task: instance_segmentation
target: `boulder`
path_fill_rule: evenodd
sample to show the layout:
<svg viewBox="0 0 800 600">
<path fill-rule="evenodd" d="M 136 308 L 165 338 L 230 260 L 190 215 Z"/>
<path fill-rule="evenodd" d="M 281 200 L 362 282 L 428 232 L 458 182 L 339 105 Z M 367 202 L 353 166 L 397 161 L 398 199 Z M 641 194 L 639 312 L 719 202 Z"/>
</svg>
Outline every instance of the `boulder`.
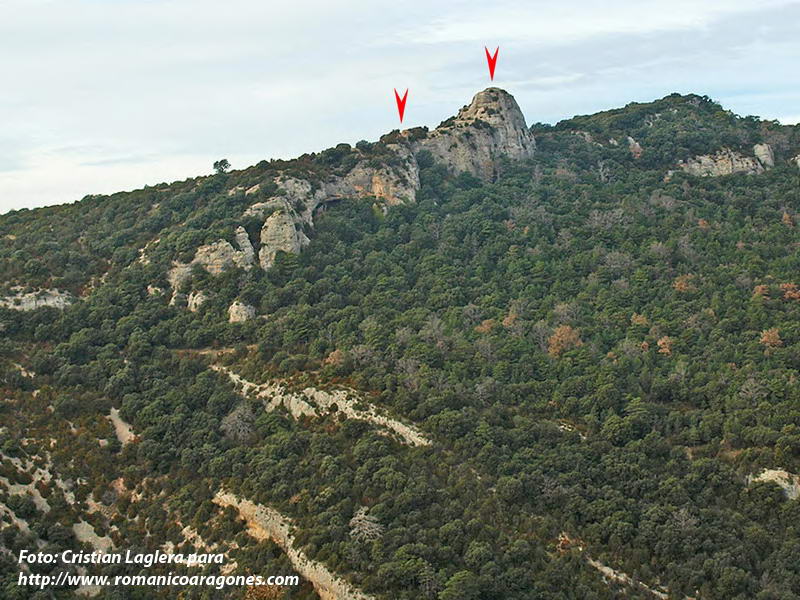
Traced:
<svg viewBox="0 0 800 600">
<path fill-rule="evenodd" d="M 229 317 L 229 322 L 232 323 L 245 322 L 255 317 L 256 312 L 254 307 L 240 302 L 241 301 L 234 301 L 229 307 L 228 311 Z"/>
<path fill-rule="evenodd" d="M 763 143 L 765 144 L 758 144 L 754 145 L 753 150 L 756 157 L 762 165 L 767 169 L 775 166 L 773 150 L 769 144 Z"/>
</svg>

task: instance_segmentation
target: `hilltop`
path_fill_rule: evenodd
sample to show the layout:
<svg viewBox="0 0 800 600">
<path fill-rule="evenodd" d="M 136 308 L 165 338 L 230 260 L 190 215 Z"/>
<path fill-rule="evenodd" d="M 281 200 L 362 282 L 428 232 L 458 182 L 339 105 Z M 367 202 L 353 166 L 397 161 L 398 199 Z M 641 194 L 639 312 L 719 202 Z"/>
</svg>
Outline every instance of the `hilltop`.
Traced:
<svg viewBox="0 0 800 600">
<path fill-rule="evenodd" d="M 489 87 L 436 128 L 393 131 L 376 140 L 214 175 L 0 217 L 0 390 L 2 397 L 0 500 L 4 549 L 148 548 L 225 553 L 228 573 L 302 574 L 305 584 L 296 588 L 219 592 L 224 599 L 270 594 L 296 599 L 475 600 L 597 598 L 783 599 L 800 597 L 797 520 L 800 483 L 800 285 L 798 128 L 732 115 L 704 96 L 675 96 L 548 125 L 529 125 L 510 93 Z M 0 587 L 15 586 L 17 564 L 3 559 Z M 161 589 L 156 597 L 176 598 L 177 590 Z"/>
</svg>

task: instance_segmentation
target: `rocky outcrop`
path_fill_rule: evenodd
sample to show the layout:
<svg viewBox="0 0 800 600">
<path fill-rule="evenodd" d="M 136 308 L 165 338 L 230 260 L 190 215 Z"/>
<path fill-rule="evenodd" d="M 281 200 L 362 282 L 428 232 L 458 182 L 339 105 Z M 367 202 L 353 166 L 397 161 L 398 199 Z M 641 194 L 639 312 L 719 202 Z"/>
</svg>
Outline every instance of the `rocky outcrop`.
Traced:
<svg viewBox="0 0 800 600">
<path fill-rule="evenodd" d="M 774 166 L 774 156 L 771 146 L 767 144 L 758 144 L 753 147 L 754 157 L 746 156 L 739 152 L 734 151 L 728 148 L 723 148 L 712 155 L 700 155 L 678 163 L 679 167 L 690 174 L 698 176 L 720 176 L 738 173 L 753 174 L 759 174 Z"/>
<path fill-rule="evenodd" d="M 246 270 L 250 268 L 254 262 L 255 252 L 247 232 L 243 227 L 239 226 L 235 232 L 235 240 L 240 250 L 234 258 L 234 261 L 237 265 Z"/>
<path fill-rule="evenodd" d="M 30 292 L 24 293 L 22 287 L 12 287 L 10 295 L 0 297 L 0 307 L 23 311 L 27 311 L 47 306 L 59 309 L 64 309 L 74 301 L 74 297 L 67 292 L 61 291 L 57 289 L 42 289 Z"/>
<path fill-rule="evenodd" d="M 532 156 L 537 145 L 513 96 L 498 88 L 489 88 L 477 94 L 469 104 L 434 130 L 418 129 L 396 132 L 383 137 L 378 154 L 362 148 L 350 149 L 350 158 L 355 164 L 346 172 L 313 181 L 281 174 L 272 181 L 279 189 L 275 195 L 255 202 L 243 211 L 242 218 L 263 218 L 257 255 L 257 265 L 264 270 L 273 267 L 278 252 L 297 253 L 310 242 L 304 231 L 313 227 L 314 214 L 321 206 L 334 201 L 357 197 L 373 197 L 384 207 L 415 201 L 420 184 L 417 154 L 427 150 L 454 173 L 465 171 L 490 181 L 496 176 L 502 158 L 521 159 Z M 214 275 L 233 267 L 248 268 L 254 264 L 256 253 L 244 229 L 239 226 L 235 236 L 239 251 L 224 239 L 198 248 L 191 263 L 175 263 L 167 276 L 175 291 L 189 276 L 193 265 L 198 264 Z M 256 183 L 245 191 L 245 196 L 255 195 L 263 187 Z M 173 294 L 173 303 L 183 302 Z"/>
<path fill-rule="evenodd" d="M 200 291 L 191 291 L 187 297 L 187 307 L 190 312 L 197 312 L 208 297 L 204 292 Z"/>
<path fill-rule="evenodd" d="M 115 434 L 118 440 L 123 446 L 135 440 L 136 436 L 133 432 L 131 425 L 122 419 L 117 408 L 111 408 L 110 413 L 106 418 L 110 420 L 114 428 Z"/>
<path fill-rule="evenodd" d="M 308 558 L 301 550 L 296 547 L 294 537 L 291 531 L 294 525 L 290 519 L 272 508 L 252 502 L 221 490 L 215 496 L 213 502 L 222 507 L 232 507 L 238 511 L 239 515 L 247 524 L 249 535 L 258 540 L 271 540 L 285 552 L 294 569 L 303 577 L 311 583 L 321 600 L 372 600 L 372 597 L 367 595 L 330 571 L 323 564 Z"/>
<path fill-rule="evenodd" d="M 697 176 L 717 176 L 730 175 L 736 173 L 757 174 L 762 173 L 764 169 L 760 162 L 754 157 L 748 157 L 729 149 L 723 149 L 712 155 L 700 155 L 689 159 L 685 162 L 681 162 L 677 165 L 689 174 Z"/>
<path fill-rule="evenodd" d="M 756 157 L 761 164 L 766 168 L 774 167 L 775 163 L 773 150 L 769 144 L 764 143 L 762 144 L 756 144 L 753 149 Z"/>
<path fill-rule="evenodd" d="M 199 265 L 211 274 L 216 275 L 234 267 L 249 269 L 253 266 L 255 253 L 246 231 L 240 225 L 235 231 L 235 237 L 239 250 L 235 249 L 231 243 L 226 240 L 221 240 L 201 246 L 197 249 L 194 257 L 190 263 L 184 263 L 174 262 L 172 267 L 167 276 L 173 290 L 177 290 L 190 276 L 193 265 Z M 173 304 L 176 299 L 173 295 Z"/>
<path fill-rule="evenodd" d="M 800 495 L 800 476 L 780 469 L 765 469 L 757 476 L 748 475 L 747 480 L 748 485 L 755 482 L 773 482 L 779 486 L 790 500 L 797 499 Z"/>
<path fill-rule="evenodd" d="M 500 160 L 503 156 L 513 159 L 526 159 L 534 154 L 536 145 L 533 135 L 527 127 L 524 116 L 512 95 L 499 88 L 489 88 L 476 95 L 468 106 L 463 107 L 455 117 L 444 122 L 424 138 L 411 144 L 415 151 L 426 150 L 449 167 L 452 172 L 466 171 L 487 180 L 495 178 Z"/>
<path fill-rule="evenodd" d="M 326 391 L 311 387 L 307 387 L 300 392 L 292 392 L 279 382 L 257 384 L 246 380 L 241 376 L 222 366 L 212 365 L 213 370 L 226 374 L 237 387 L 241 385 L 241 393 L 244 397 L 253 394 L 264 403 L 265 410 L 271 412 L 283 406 L 294 418 L 310 417 L 314 418 L 334 412 L 344 415 L 348 418 L 367 422 L 376 426 L 383 434 L 393 437 L 410 446 L 428 446 L 432 443 L 423 433 L 414 427 L 381 414 L 376 406 L 370 404 L 362 397 L 352 391 L 340 390 Z"/>
<path fill-rule="evenodd" d="M 228 308 L 229 322 L 234 323 L 245 322 L 255 317 L 256 313 L 254 306 L 247 305 L 238 301 L 234 301 Z"/>
<path fill-rule="evenodd" d="M 259 263 L 262 269 L 267 270 L 273 265 L 277 253 L 281 251 L 296 254 L 310 241 L 298 227 L 297 217 L 292 215 L 287 205 L 286 209 L 280 209 L 269 216 L 264 223 L 260 235 L 261 247 L 259 251 Z"/>
</svg>

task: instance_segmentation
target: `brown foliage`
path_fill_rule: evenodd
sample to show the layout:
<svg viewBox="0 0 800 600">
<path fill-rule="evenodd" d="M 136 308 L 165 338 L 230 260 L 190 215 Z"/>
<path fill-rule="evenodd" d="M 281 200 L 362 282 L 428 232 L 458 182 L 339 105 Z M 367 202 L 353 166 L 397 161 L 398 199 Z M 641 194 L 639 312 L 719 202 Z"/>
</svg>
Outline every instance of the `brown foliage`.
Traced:
<svg viewBox="0 0 800 600">
<path fill-rule="evenodd" d="M 698 222 L 698 227 L 701 229 L 706 230 L 710 228 L 710 226 L 709 222 L 705 219 L 699 219 Z"/>
<path fill-rule="evenodd" d="M 658 348 L 658 352 L 662 354 L 669 355 L 673 354 L 671 349 L 674 340 L 667 336 L 662 336 L 657 342 Z"/>
<path fill-rule="evenodd" d="M 794 227 L 794 220 L 792 216 L 787 212 L 784 212 L 782 216 L 782 223 L 787 226 L 790 227 Z"/>
<path fill-rule="evenodd" d="M 475 327 L 475 331 L 482 334 L 488 333 L 492 331 L 496 324 L 496 321 L 493 319 L 486 319 L 479 324 Z"/>
<path fill-rule="evenodd" d="M 329 354 L 323 361 L 323 365 L 332 365 L 337 366 L 343 364 L 344 360 L 344 353 L 340 349 L 336 349 Z"/>
<path fill-rule="evenodd" d="M 763 284 L 759 284 L 761 285 L 756 285 L 753 289 L 753 297 L 760 297 L 769 298 L 769 286 Z"/>
<path fill-rule="evenodd" d="M 782 346 L 783 342 L 780 337 L 779 330 L 778 328 L 773 328 L 766 330 L 762 331 L 760 343 L 768 348 L 776 348 Z"/>
<path fill-rule="evenodd" d="M 682 293 L 692 291 L 696 288 L 692 285 L 692 281 L 695 275 L 688 274 L 677 277 L 673 283 L 673 288 L 677 291 Z"/>
<path fill-rule="evenodd" d="M 263 585 L 261 586 L 249 586 L 244 595 L 244 600 L 278 600 L 284 597 L 284 590 L 282 587 L 273 585 Z"/>
<path fill-rule="evenodd" d="M 780 285 L 780 289 L 784 292 L 783 298 L 787 300 L 800 300 L 800 291 L 798 288 L 797 284 L 791 283 L 785 283 Z"/>
<path fill-rule="evenodd" d="M 645 326 L 649 324 L 649 322 L 646 316 L 638 313 L 634 313 L 631 317 L 631 323 L 635 325 L 641 325 Z"/>
<path fill-rule="evenodd" d="M 584 345 L 577 330 L 568 325 L 561 325 L 555 329 L 553 333 L 548 340 L 548 354 L 553 357 L 559 357 L 564 351 Z"/>
</svg>

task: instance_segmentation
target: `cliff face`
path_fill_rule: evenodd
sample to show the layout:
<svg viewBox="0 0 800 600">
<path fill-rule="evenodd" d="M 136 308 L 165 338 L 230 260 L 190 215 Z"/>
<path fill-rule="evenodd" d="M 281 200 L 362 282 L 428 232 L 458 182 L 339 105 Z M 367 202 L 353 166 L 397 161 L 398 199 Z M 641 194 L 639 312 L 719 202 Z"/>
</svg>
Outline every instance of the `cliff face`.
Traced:
<svg viewBox="0 0 800 600">
<path fill-rule="evenodd" d="M 754 156 L 746 156 L 738 152 L 724 148 L 712 155 L 699 155 L 677 165 L 682 169 L 692 175 L 701 176 L 717 176 L 728 175 L 736 173 L 755 174 L 763 173 L 765 169 L 774 167 L 774 156 L 770 144 L 756 144 L 753 148 Z"/>
<path fill-rule="evenodd" d="M 443 162 L 454 172 L 466 171 L 485 179 L 492 179 L 496 174 L 501 157 L 505 156 L 512 159 L 526 159 L 534 154 L 536 145 L 533 135 L 528 128 L 523 115 L 513 96 L 498 88 L 488 88 L 475 96 L 470 104 L 462 108 L 455 117 L 444 122 L 425 138 L 412 144 L 415 151 L 426 150 Z"/>
<path fill-rule="evenodd" d="M 382 140 L 384 153 L 381 160 L 376 160 L 356 149 L 349 151 L 356 164 L 342 174 L 329 176 L 321 181 L 281 175 L 272 180 L 279 190 L 276 194 L 253 203 L 242 214 L 242 218 L 263 218 L 257 252 L 242 226 L 236 229 L 235 238 L 238 249 L 227 241 L 221 240 L 198 248 L 191 263 L 175 263 L 167 276 L 176 291 L 190 276 L 192 266 L 198 264 L 213 275 L 235 267 L 246 269 L 256 266 L 266 270 L 272 267 L 279 252 L 298 254 L 309 241 L 305 231 L 313 227 L 314 214 L 320 206 L 333 201 L 357 197 L 368 197 L 385 206 L 414 202 L 420 185 L 417 155 L 426 150 L 455 173 L 465 171 L 489 181 L 495 177 L 502 158 L 523 159 L 531 157 L 535 151 L 535 141 L 513 96 L 498 88 L 488 88 L 475 96 L 470 104 L 432 131 L 412 130 L 390 135 L 386 141 Z M 256 195 L 260 185 L 245 190 L 245 196 Z M 173 294 L 173 302 L 181 300 Z"/>
</svg>

